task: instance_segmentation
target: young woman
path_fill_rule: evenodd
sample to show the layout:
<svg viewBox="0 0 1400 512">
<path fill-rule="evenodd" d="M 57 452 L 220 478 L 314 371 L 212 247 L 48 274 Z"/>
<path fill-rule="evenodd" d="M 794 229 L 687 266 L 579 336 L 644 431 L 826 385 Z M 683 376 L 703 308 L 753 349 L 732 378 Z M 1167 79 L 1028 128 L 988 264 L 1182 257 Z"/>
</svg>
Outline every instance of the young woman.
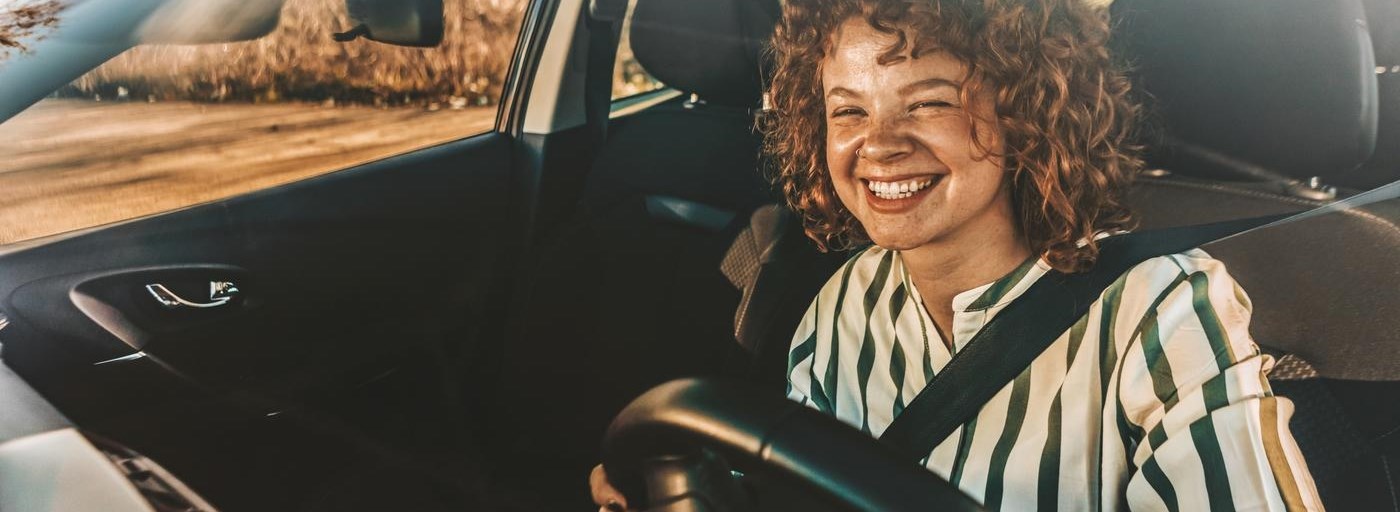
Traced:
<svg viewBox="0 0 1400 512">
<path fill-rule="evenodd" d="M 1140 108 L 1131 100 L 1129 83 L 1108 54 L 1106 12 L 1081 0 L 788 0 L 774 43 L 777 65 L 771 96 L 775 116 L 767 135 L 790 206 L 802 215 L 808 235 L 825 248 L 867 247 L 850 260 L 819 293 L 796 332 L 789 359 L 789 396 L 876 436 L 983 326 L 1049 270 L 1076 272 L 1093 267 L 1100 239 L 1128 228 L 1132 217 L 1120 201 L 1120 192 L 1142 165 L 1132 139 Z M 930 453 L 923 464 L 993 510 L 1246 510 L 1321 509 L 1315 487 L 1287 426 L 1292 404 L 1271 394 L 1265 375 L 1273 363 L 1249 338 L 1250 301 L 1218 261 L 1199 250 L 1145 261 L 1117 280 L 1082 318 L 966 424 Z M 595 470 L 595 496 L 601 504 L 621 500 Z"/>
</svg>

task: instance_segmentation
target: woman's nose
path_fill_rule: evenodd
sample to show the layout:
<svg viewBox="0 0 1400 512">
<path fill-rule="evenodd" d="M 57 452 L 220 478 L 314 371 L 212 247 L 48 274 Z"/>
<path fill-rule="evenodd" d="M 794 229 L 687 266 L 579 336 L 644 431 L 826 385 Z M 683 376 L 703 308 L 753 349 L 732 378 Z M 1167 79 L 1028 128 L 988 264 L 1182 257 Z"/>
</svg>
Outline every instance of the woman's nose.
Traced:
<svg viewBox="0 0 1400 512">
<path fill-rule="evenodd" d="M 897 160 L 913 152 L 913 143 L 894 122 L 884 121 L 872 126 L 858 154 L 863 159 L 876 163 L 885 163 Z"/>
</svg>

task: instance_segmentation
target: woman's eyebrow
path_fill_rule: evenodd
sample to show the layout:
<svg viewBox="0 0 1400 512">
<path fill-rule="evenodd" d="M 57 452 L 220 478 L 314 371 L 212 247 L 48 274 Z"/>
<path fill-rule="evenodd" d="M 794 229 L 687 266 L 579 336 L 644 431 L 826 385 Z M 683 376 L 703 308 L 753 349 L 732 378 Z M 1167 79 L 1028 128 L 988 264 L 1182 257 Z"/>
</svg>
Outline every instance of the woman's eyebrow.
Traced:
<svg viewBox="0 0 1400 512">
<path fill-rule="evenodd" d="M 861 94 L 853 90 L 843 87 L 834 87 L 827 93 L 827 97 L 840 96 L 855 99 L 862 98 Z"/>
<path fill-rule="evenodd" d="M 939 87 L 943 86 L 947 86 L 955 88 L 960 88 L 960 83 L 950 80 L 942 78 L 929 78 L 901 86 L 898 90 L 899 95 L 907 95 L 919 90 Z"/>
</svg>

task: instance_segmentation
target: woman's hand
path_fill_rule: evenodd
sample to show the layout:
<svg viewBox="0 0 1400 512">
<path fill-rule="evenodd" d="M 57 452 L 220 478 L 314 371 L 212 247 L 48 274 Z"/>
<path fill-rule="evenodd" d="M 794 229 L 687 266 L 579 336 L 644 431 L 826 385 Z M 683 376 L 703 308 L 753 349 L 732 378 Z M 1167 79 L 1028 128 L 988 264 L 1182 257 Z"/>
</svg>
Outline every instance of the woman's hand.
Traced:
<svg viewBox="0 0 1400 512">
<path fill-rule="evenodd" d="M 609 483 L 604 467 L 600 463 L 592 471 L 589 480 L 594 503 L 600 506 L 600 512 L 622 512 L 627 510 L 626 499 L 622 494 Z"/>
</svg>

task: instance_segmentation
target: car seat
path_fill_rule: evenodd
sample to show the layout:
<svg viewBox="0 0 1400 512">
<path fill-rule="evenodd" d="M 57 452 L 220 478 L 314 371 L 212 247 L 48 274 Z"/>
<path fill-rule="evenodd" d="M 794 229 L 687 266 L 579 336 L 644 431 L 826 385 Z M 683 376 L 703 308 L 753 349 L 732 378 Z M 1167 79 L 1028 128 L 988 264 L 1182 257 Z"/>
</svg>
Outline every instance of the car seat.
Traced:
<svg viewBox="0 0 1400 512">
<path fill-rule="evenodd" d="M 1353 193 L 1330 186 L 1370 161 L 1377 146 L 1386 160 L 1399 140 L 1377 140 L 1377 106 L 1400 98 L 1378 95 L 1376 68 L 1366 14 L 1360 1 L 1317 2 L 1310 0 L 1238 1 L 1186 0 L 1118 0 L 1113 6 L 1116 45 L 1133 61 L 1136 81 L 1150 94 L 1164 134 L 1149 159 L 1155 170 L 1138 181 L 1129 200 L 1147 229 L 1310 209 Z M 1400 201 L 1385 202 L 1248 234 L 1205 248 L 1224 263 L 1253 300 L 1252 335 L 1263 348 L 1281 358 L 1270 377 L 1275 393 L 1292 398 L 1298 408 L 1291 425 L 1327 506 L 1342 510 L 1400 510 L 1396 497 L 1400 478 L 1400 350 Z M 1393 170 L 1383 180 L 1369 179 L 1374 185 L 1400 178 Z"/>
<path fill-rule="evenodd" d="M 587 475 L 600 458 L 598 451 L 605 427 L 623 406 L 649 388 L 674 378 L 743 371 L 747 360 L 732 338 L 733 319 L 741 295 L 720 271 L 721 262 L 754 209 L 775 199 L 759 169 L 761 137 L 753 127 L 761 99 L 762 55 L 779 11 L 777 0 L 637 0 L 629 32 L 635 57 L 653 77 L 684 93 L 681 98 L 614 120 L 585 180 L 579 200 L 567 218 L 543 234 L 527 275 L 522 276 L 514 324 L 502 354 L 499 385 L 489 419 L 488 443 L 501 485 L 530 490 L 517 498 L 540 510 L 565 510 L 588 505 Z"/>
</svg>

